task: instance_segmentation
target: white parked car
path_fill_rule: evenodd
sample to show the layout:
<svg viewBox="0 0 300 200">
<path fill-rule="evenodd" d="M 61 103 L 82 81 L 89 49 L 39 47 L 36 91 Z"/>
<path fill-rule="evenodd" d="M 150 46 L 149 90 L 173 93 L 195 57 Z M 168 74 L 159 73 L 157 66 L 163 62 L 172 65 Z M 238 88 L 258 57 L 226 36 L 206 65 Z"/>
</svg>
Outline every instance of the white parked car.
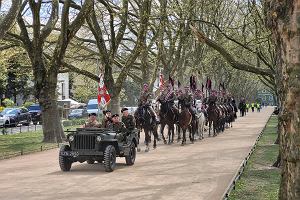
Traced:
<svg viewBox="0 0 300 200">
<path fill-rule="evenodd" d="M 0 114 L 0 127 L 4 127 L 2 126 L 7 125 L 7 127 L 10 123 L 10 118 L 4 114 L 7 114 L 5 113 L 12 109 L 13 108 L 5 108 Z"/>
</svg>

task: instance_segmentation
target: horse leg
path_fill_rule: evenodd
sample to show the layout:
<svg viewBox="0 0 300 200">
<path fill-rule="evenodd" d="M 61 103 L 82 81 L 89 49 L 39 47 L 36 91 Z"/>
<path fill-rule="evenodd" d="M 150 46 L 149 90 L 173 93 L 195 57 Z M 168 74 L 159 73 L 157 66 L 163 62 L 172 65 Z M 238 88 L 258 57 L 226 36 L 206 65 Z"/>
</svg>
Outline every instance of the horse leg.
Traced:
<svg viewBox="0 0 300 200">
<path fill-rule="evenodd" d="M 215 121 L 213 121 L 213 136 L 214 136 L 218 135 L 216 134 L 216 130 L 218 126 L 217 127 L 218 123 Z"/>
<path fill-rule="evenodd" d="M 157 147 L 158 133 L 157 128 L 153 130 L 154 139 L 153 148 L 155 149 Z"/>
<path fill-rule="evenodd" d="M 172 133 L 171 131 L 172 137 L 171 143 L 174 143 L 174 133 L 175 129 L 174 131 L 174 125 L 172 125 L 172 130 L 171 128 Z"/>
<path fill-rule="evenodd" d="M 167 145 L 167 142 L 164 136 L 164 129 L 166 124 L 164 123 L 161 124 L 161 128 L 160 131 L 165 145 L 166 143 Z"/>
<path fill-rule="evenodd" d="M 150 139 L 149 130 L 147 129 L 143 130 L 145 131 L 145 143 L 146 145 L 145 152 L 149 152 L 150 148 L 149 150 L 149 143 Z"/>
<path fill-rule="evenodd" d="M 171 142 L 171 127 L 168 126 L 168 143 L 170 146 Z"/>
<path fill-rule="evenodd" d="M 194 125 L 192 123 L 189 128 L 189 135 L 190 141 L 193 145 L 194 141 L 194 127 L 193 129 Z"/>
<path fill-rule="evenodd" d="M 182 145 L 181 143 L 182 146 L 186 144 L 186 128 L 182 128 L 183 132 Z"/>
<path fill-rule="evenodd" d="M 211 129 L 212 121 L 209 121 L 209 138 L 211 135 Z"/>
<path fill-rule="evenodd" d="M 177 141 L 178 143 L 181 139 L 180 126 L 178 124 L 177 128 L 178 136 Z"/>
</svg>

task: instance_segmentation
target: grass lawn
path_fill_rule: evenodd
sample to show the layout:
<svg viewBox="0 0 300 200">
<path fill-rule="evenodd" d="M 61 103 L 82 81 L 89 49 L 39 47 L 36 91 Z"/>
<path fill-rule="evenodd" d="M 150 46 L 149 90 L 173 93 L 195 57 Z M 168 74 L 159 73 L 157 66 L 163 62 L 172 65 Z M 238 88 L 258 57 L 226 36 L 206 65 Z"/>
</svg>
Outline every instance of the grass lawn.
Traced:
<svg viewBox="0 0 300 200">
<path fill-rule="evenodd" d="M 12 157 L 17 155 L 21 155 L 21 151 L 24 154 L 39 151 L 41 151 L 41 147 L 44 150 L 58 147 L 58 144 L 50 143 L 43 143 L 42 141 L 43 137 L 41 129 L 40 131 L 30 132 L 20 133 L 9 135 L 0 135 L 0 159 L 2 159 Z M 74 126 L 70 127 L 66 127 L 65 130 L 68 129 L 74 129 L 79 126 Z"/>
<path fill-rule="evenodd" d="M 274 144 L 277 137 L 277 123 L 278 121 L 277 116 L 272 116 L 270 119 L 262 136 L 258 143 L 254 152 L 250 158 L 246 167 L 242 175 L 240 180 L 237 182 L 236 189 L 232 191 L 229 197 L 230 200 L 274 200 L 278 199 L 279 186 L 280 182 L 280 169 L 272 167 L 272 164 L 276 161 L 278 153 L 279 146 Z"/>
</svg>

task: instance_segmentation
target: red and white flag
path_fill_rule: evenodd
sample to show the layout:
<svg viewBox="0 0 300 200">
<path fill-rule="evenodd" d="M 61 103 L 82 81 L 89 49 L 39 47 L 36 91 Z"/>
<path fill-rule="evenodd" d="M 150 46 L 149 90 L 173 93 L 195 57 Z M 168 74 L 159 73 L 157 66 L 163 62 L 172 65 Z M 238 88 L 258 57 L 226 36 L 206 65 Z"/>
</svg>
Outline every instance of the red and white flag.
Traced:
<svg viewBox="0 0 300 200">
<path fill-rule="evenodd" d="M 98 104 L 103 106 L 104 107 L 110 102 L 111 98 L 104 83 L 103 74 L 100 74 L 99 77 L 100 81 L 99 79 L 98 90 Z"/>
</svg>

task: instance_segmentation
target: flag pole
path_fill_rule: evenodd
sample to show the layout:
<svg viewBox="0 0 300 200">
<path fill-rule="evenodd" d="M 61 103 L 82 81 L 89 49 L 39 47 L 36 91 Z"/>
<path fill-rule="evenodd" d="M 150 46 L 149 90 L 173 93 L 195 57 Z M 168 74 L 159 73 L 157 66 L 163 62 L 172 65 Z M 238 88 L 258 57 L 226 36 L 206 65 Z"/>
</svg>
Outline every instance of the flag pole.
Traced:
<svg viewBox="0 0 300 200">
<path fill-rule="evenodd" d="M 98 111 L 97 115 L 98 117 L 98 121 L 100 121 L 100 103 L 102 102 L 98 102 L 98 96 L 100 95 L 99 86 L 99 82 L 97 82 L 97 95 L 98 93 L 97 98 Z M 99 61 L 97 57 L 96 67 L 98 71 L 98 74 L 100 80 L 100 72 L 101 74 L 100 70 Z"/>
</svg>

